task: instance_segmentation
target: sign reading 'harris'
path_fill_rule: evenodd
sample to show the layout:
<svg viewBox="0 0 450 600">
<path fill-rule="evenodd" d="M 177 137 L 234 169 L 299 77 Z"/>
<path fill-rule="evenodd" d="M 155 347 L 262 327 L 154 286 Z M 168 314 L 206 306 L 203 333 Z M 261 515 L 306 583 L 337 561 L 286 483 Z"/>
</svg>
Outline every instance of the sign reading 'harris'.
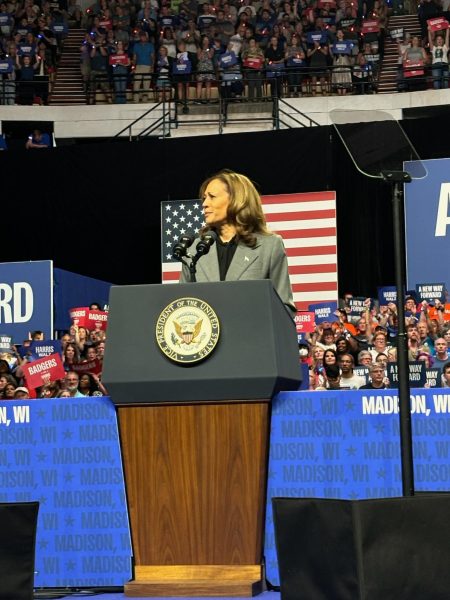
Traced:
<svg viewBox="0 0 450 600">
<path fill-rule="evenodd" d="M 23 339 L 28 339 L 29 332 L 35 330 L 42 330 L 47 338 L 51 337 L 53 332 L 52 323 L 53 290 L 52 261 L 36 261 L 34 262 L 0 263 L 0 329 L 12 336 L 14 343 L 22 343 Z"/>
</svg>

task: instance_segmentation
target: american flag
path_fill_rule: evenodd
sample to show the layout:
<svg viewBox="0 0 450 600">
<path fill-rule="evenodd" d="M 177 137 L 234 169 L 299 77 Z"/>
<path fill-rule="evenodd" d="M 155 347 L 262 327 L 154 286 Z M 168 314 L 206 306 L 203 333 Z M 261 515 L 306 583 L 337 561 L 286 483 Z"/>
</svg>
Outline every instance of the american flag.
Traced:
<svg viewBox="0 0 450 600">
<path fill-rule="evenodd" d="M 282 236 L 286 249 L 290 277 L 296 303 L 298 310 L 307 310 L 310 303 L 337 301 L 338 295 L 337 268 L 336 195 L 334 191 L 265 196 L 261 197 L 269 229 Z M 201 202 L 198 200 L 174 201 L 165 201 L 161 203 L 162 246 L 162 283 L 174 283 L 178 281 L 182 264 L 172 258 L 172 248 L 182 234 L 196 234 L 204 223 Z"/>
</svg>

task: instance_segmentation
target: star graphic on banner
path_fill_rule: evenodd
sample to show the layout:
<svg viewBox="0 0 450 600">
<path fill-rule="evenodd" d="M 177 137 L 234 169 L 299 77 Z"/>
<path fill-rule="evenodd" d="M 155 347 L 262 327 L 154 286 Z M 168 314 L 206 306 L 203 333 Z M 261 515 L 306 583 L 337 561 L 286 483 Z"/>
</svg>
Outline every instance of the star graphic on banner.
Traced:
<svg viewBox="0 0 450 600">
<path fill-rule="evenodd" d="M 377 471 L 377 475 L 378 479 L 385 479 L 386 475 L 386 470 L 382 468 Z"/>
<path fill-rule="evenodd" d="M 40 409 L 37 411 L 37 415 L 39 419 L 43 419 L 45 417 L 46 413 L 46 411 L 42 409 Z"/>
<path fill-rule="evenodd" d="M 74 525 L 75 521 L 75 519 L 71 516 L 69 515 L 65 517 L 65 523 L 67 527 L 70 527 Z"/>
<path fill-rule="evenodd" d="M 267 515 L 266 520 L 267 524 L 273 524 L 273 519 L 272 515 Z"/>
<path fill-rule="evenodd" d="M 357 450 L 355 447 L 351 446 L 349 446 L 346 450 L 348 456 L 356 456 Z"/>
<path fill-rule="evenodd" d="M 353 411 L 355 407 L 355 403 L 349 400 L 345 404 L 345 408 L 346 412 L 351 412 Z"/>
<path fill-rule="evenodd" d="M 42 452 L 39 452 L 36 456 L 38 462 L 45 462 L 47 455 Z"/>
<path fill-rule="evenodd" d="M 73 432 L 70 430 L 65 430 L 63 433 L 63 439 L 72 439 L 73 435 Z"/>
<path fill-rule="evenodd" d="M 349 493 L 349 499 L 354 500 L 358 499 L 359 495 L 357 492 L 353 491 Z"/>
<path fill-rule="evenodd" d="M 74 475 L 71 473 L 67 473 L 65 474 L 64 475 L 64 481 L 68 483 L 73 481 Z"/>
<path fill-rule="evenodd" d="M 268 475 L 268 479 L 275 479 L 277 474 L 275 471 L 271 470 L 272 471 L 269 471 Z"/>
<path fill-rule="evenodd" d="M 378 433 L 384 433 L 385 429 L 385 425 L 381 423 L 378 423 L 374 425 L 375 431 Z"/>
<path fill-rule="evenodd" d="M 170 212 L 171 210 L 171 206 L 172 205 L 168 204 L 166 206 L 166 211 Z"/>
<path fill-rule="evenodd" d="M 276 560 L 270 560 L 269 563 L 269 569 L 272 570 L 277 570 L 278 566 L 278 564 Z"/>
<path fill-rule="evenodd" d="M 39 503 L 42 504 L 46 504 L 47 502 L 47 497 L 43 496 L 41 496 L 38 500 Z"/>
<path fill-rule="evenodd" d="M 74 570 L 76 566 L 76 562 L 72 560 L 71 560 L 66 563 L 66 568 L 68 571 L 72 571 Z"/>
<path fill-rule="evenodd" d="M 39 545 L 39 548 L 42 550 L 46 549 L 48 547 L 48 543 L 50 543 L 46 540 L 42 539 L 38 541 Z"/>
</svg>

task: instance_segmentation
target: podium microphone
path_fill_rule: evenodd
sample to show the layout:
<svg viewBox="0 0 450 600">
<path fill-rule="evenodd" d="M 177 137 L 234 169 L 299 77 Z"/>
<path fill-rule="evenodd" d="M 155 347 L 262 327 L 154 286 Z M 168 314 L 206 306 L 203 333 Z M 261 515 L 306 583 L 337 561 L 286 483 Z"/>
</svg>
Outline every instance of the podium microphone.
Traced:
<svg viewBox="0 0 450 600">
<path fill-rule="evenodd" d="M 208 254 L 210 249 L 217 240 L 217 235 L 214 230 L 210 230 L 203 235 L 202 236 L 196 247 L 196 255 L 194 259 L 196 261 L 202 256 Z"/>
<path fill-rule="evenodd" d="M 187 255 L 187 251 L 189 247 L 193 244 L 194 240 L 194 236 L 186 235 L 182 235 L 178 241 L 175 245 L 172 250 L 172 257 L 177 260 L 180 260 Z"/>
</svg>

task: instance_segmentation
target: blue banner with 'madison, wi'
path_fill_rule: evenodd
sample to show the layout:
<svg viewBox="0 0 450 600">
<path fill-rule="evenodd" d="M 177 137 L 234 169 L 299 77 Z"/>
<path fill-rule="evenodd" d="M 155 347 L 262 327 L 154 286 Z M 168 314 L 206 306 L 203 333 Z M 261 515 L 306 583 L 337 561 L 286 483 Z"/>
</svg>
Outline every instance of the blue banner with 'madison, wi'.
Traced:
<svg viewBox="0 0 450 600">
<path fill-rule="evenodd" d="M 450 158 L 422 161 L 427 171 L 427 176 L 421 179 L 416 179 L 405 185 L 405 221 L 407 260 L 407 289 L 414 289 L 416 285 L 425 281 L 433 283 L 445 282 L 448 290 L 450 283 L 450 263 L 448 259 L 450 252 Z"/>
</svg>

